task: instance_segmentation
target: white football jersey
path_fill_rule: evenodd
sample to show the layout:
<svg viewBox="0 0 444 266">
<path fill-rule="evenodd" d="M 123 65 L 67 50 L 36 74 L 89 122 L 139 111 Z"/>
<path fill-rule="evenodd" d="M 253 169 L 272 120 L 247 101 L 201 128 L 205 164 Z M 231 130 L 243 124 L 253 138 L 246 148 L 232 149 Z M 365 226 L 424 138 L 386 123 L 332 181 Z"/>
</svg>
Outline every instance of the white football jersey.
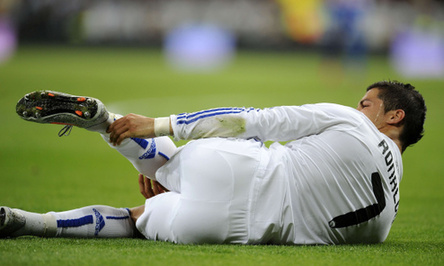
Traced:
<svg viewBox="0 0 444 266">
<path fill-rule="evenodd" d="M 251 223 L 252 227 L 264 227 L 253 231 L 250 236 L 250 243 L 331 244 L 370 242 L 381 242 L 385 240 L 396 215 L 399 204 L 399 185 L 402 175 L 402 163 L 401 154 L 395 143 L 385 135 L 381 133 L 364 114 L 352 108 L 334 104 L 309 104 L 301 106 L 286 106 L 263 109 L 245 108 L 220 108 L 170 116 L 175 139 L 192 139 L 214 137 L 254 138 L 261 141 L 278 141 L 287 142 L 284 146 L 278 142 L 273 143 L 268 150 L 268 159 L 263 163 L 264 173 L 257 190 Z"/>
</svg>

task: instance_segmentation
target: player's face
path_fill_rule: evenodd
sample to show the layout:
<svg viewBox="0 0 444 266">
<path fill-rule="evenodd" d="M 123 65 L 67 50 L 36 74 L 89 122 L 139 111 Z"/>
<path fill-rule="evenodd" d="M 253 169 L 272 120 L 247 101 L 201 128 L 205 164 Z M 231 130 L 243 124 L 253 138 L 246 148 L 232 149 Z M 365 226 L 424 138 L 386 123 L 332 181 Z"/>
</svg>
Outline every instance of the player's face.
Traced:
<svg viewBox="0 0 444 266">
<path fill-rule="evenodd" d="M 379 89 L 375 88 L 374 88 L 368 91 L 367 91 L 367 92 L 361 100 L 358 105 L 357 110 L 362 112 L 363 113 L 379 128 L 380 124 L 383 122 L 384 116 L 384 105 L 382 100 L 378 98 Z"/>
</svg>

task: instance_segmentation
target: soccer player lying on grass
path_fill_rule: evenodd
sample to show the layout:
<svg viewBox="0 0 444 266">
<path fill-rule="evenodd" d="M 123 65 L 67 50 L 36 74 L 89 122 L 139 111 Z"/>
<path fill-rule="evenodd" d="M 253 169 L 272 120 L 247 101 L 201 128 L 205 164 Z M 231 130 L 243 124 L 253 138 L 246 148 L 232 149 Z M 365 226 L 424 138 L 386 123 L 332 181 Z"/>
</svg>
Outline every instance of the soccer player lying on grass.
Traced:
<svg viewBox="0 0 444 266">
<path fill-rule="evenodd" d="M 3 238 L 30 235 L 49 237 L 134 237 L 141 234 L 148 239 L 178 243 L 317 244 L 378 243 L 386 239 L 399 207 L 399 185 L 403 172 L 401 155 L 407 147 L 422 139 L 426 108 L 423 98 L 410 84 L 383 81 L 370 85 L 356 109 L 334 104 L 311 104 L 300 106 L 284 106 L 264 109 L 242 108 L 221 108 L 154 119 L 132 114 L 123 117 L 108 112 L 99 100 L 47 91 L 27 94 L 17 103 L 17 112 L 23 119 L 40 123 L 56 123 L 76 126 L 99 132 L 108 143 L 131 161 L 138 171 L 141 192 L 147 198 L 145 205 L 131 209 L 117 208 L 98 205 L 62 212 L 39 214 L 4 207 L 0 208 L 0 233 Z M 196 139 L 178 149 L 167 135 L 177 139 Z M 285 145 L 276 142 L 268 148 L 262 142 L 269 141 L 290 141 Z M 152 185 L 144 176 L 156 181 Z"/>
</svg>

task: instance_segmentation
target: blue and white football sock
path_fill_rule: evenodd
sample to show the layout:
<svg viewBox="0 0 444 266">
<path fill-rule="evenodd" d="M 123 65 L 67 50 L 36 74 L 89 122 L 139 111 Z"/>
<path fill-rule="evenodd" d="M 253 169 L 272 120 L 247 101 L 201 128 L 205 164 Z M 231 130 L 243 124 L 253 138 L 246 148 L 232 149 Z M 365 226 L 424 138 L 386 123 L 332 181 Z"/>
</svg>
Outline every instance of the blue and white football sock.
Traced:
<svg viewBox="0 0 444 266">
<path fill-rule="evenodd" d="M 111 148 L 115 149 L 128 159 L 139 172 L 152 179 L 155 179 L 155 174 L 158 168 L 159 168 L 175 154 L 177 148 L 173 141 L 167 136 L 149 139 L 131 138 L 123 140 L 121 144 L 117 146 L 115 146 L 110 142 L 109 133 L 106 133 L 107 128 L 116 120 L 122 117 L 122 115 L 111 113 L 110 112 L 108 120 L 100 124 L 90 128 L 87 130 L 99 132 L 104 140 L 108 143 Z"/>
<path fill-rule="evenodd" d="M 26 222 L 24 226 L 12 234 L 12 236 L 19 236 L 28 235 L 48 237 L 68 237 L 91 238 L 95 237 L 106 238 L 129 238 L 137 236 L 138 232 L 130 215 L 130 210 L 123 208 L 117 208 L 100 205 L 95 205 L 62 212 L 51 212 L 44 214 L 34 213 L 16 209 L 13 210 L 24 214 Z"/>
<path fill-rule="evenodd" d="M 136 235 L 137 230 L 130 216 L 130 210 L 123 208 L 117 208 L 100 205 L 95 205 L 62 212 L 50 212 L 50 214 L 55 217 L 57 226 L 56 237 L 81 237 L 124 238 L 130 238 Z"/>
<path fill-rule="evenodd" d="M 158 169 L 175 154 L 177 148 L 173 141 L 168 137 L 158 137 L 150 139 L 131 138 L 123 140 L 120 145 L 114 146 L 109 140 L 109 134 L 102 134 L 102 138 L 108 143 L 111 148 L 115 149 L 130 161 L 140 174 L 141 173 L 150 178 L 155 180 L 155 174 Z"/>
</svg>

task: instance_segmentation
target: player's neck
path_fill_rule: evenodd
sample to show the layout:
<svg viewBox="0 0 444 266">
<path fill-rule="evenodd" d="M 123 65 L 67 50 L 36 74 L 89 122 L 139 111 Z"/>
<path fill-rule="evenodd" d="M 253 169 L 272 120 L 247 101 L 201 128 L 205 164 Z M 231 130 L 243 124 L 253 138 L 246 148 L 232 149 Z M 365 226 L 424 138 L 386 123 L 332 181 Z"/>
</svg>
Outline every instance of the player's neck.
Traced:
<svg viewBox="0 0 444 266">
<path fill-rule="evenodd" d="M 402 131 L 402 127 L 393 126 L 389 125 L 386 125 L 385 127 L 379 128 L 380 132 L 388 136 L 391 140 L 395 142 L 395 143 L 398 147 L 401 153 L 402 153 L 402 144 L 400 140 L 400 135 Z"/>
</svg>

